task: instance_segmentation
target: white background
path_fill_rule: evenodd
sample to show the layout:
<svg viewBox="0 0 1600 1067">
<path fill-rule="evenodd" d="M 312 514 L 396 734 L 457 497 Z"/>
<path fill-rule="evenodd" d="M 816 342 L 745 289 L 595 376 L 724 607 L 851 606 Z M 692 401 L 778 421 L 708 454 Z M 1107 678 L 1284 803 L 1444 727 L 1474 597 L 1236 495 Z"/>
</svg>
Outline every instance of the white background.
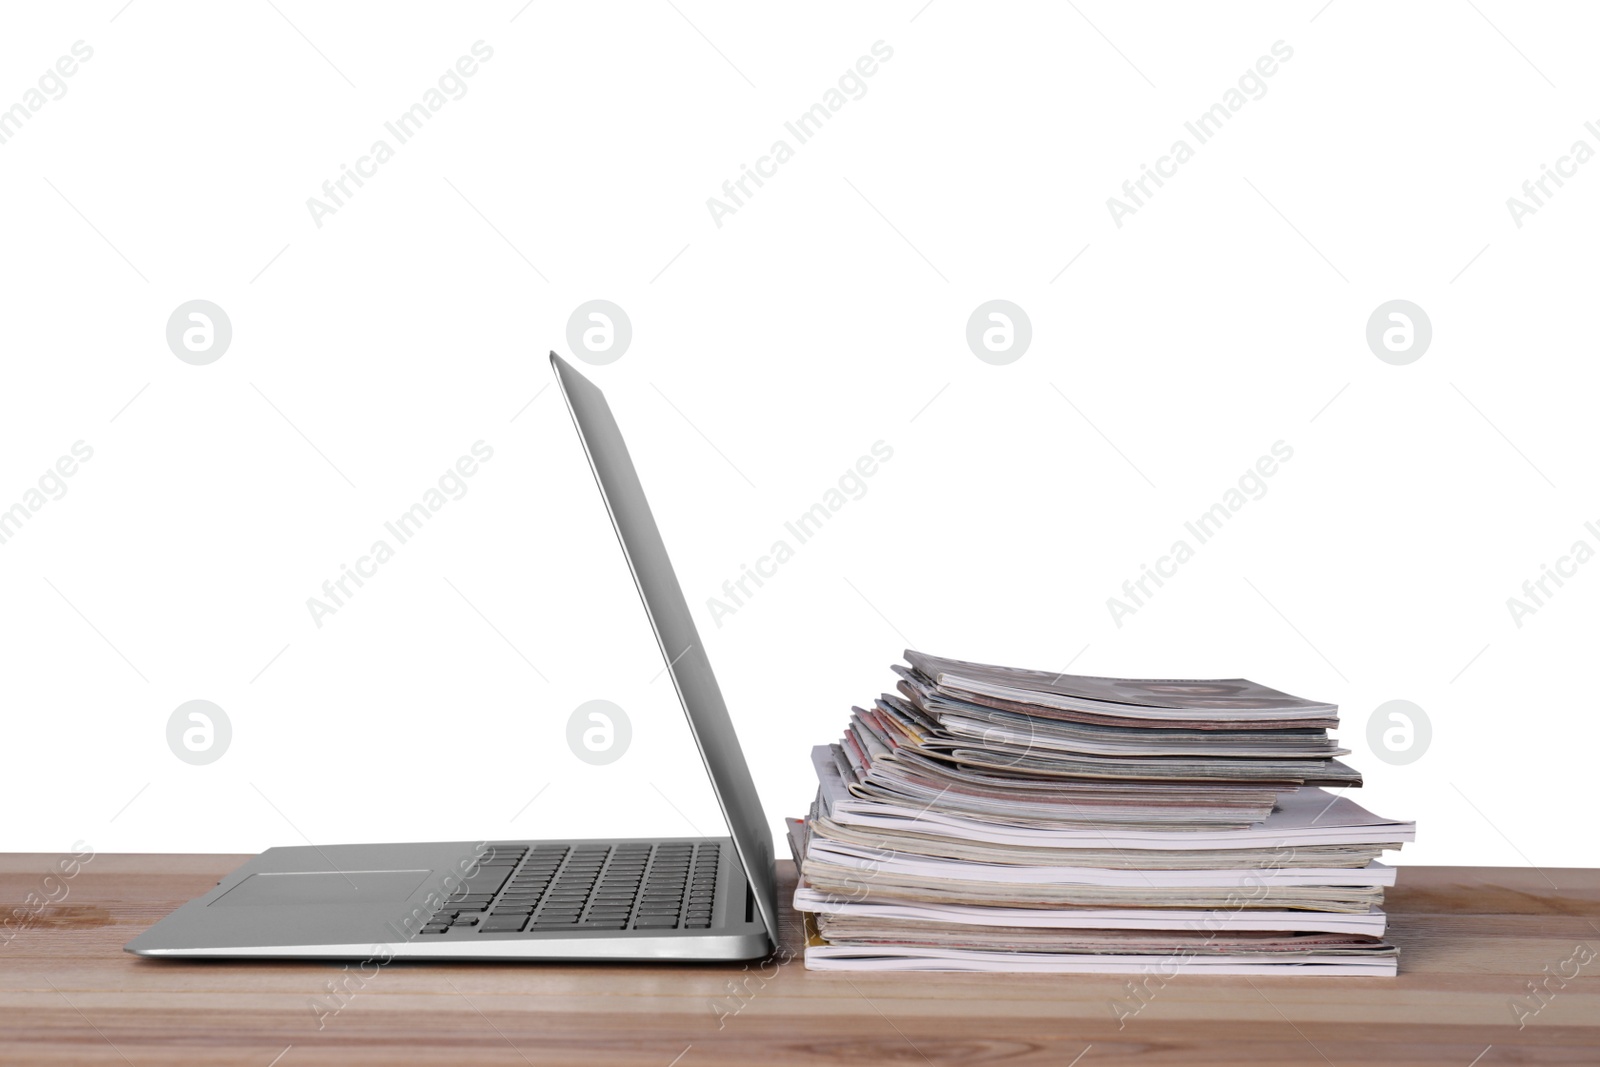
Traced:
<svg viewBox="0 0 1600 1067">
<path fill-rule="evenodd" d="M 0 508 L 13 505 L 79 439 L 95 454 L 0 550 L 7 850 L 255 850 L 278 843 L 722 831 L 719 817 L 547 366 L 575 307 L 601 297 L 627 310 L 635 337 L 621 360 L 584 370 L 605 389 L 624 429 L 741 735 L 769 822 L 804 812 L 814 788 L 807 752 L 889 684 L 900 648 L 1088 674 L 1245 677 L 1340 705 L 1369 808 L 1420 822 L 1403 862 L 1561 866 L 1600 863 L 1588 816 L 1599 735 L 1592 663 L 1600 564 L 1584 568 L 1518 628 L 1505 602 L 1600 519 L 1593 487 L 1593 257 L 1600 163 L 1589 164 L 1518 228 L 1505 203 L 1600 119 L 1594 13 L 1577 5 L 1466 4 L 984 5 L 948 1 L 776 8 L 703 3 L 322 6 L 110 1 L 7 9 L 0 38 L 0 107 L 14 104 L 79 39 L 94 56 L 0 148 L 4 224 Z M 305 605 L 479 439 L 495 454 L 427 527 L 319 629 Z M 1281 439 L 1294 458 L 1138 612 L 1115 625 L 1105 603 Z M 320 229 L 305 206 L 480 39 L 494 57 Z M 880 439 L 894 456 L 754 597 L 716 626 L 705 606 Z M 1116 227 L 1106 205 L 1281 40 L 1294 56 L 1143 208 Z M 617 763 L 590 768 L 566 748 L 568 714 L 593 697 L 627 708 L 634 742 Z M 964 341 L 968 315 L 994 297 L 1017 302 L 1032 319 L 1032 347 L 1007 367 L 981 363 Z M 1375 759 L 1365 737 L 1371 710 L 1396 697 L 1417 702 L 1433 721 L 1431 748 L 1406 767 Z M 1426 309 L 1435 337 L 1420 361 L 1392 367 L 1366 347 L 1367 316 L 1396 297 Z M 197 297 L 226 309 L 234 340 L 216 363 L 191 367 L 166 347 L 167 316 Z M 224 707 L 234 738 L 218 762 L 191 767 L 167 749 L 167 717 L 191 698 Z M 894 54 L 806 145 L 784 130 L 880 40 Z M 718 227 L 705 202 L 782 137 L 795 157 Z"/>
</svg>

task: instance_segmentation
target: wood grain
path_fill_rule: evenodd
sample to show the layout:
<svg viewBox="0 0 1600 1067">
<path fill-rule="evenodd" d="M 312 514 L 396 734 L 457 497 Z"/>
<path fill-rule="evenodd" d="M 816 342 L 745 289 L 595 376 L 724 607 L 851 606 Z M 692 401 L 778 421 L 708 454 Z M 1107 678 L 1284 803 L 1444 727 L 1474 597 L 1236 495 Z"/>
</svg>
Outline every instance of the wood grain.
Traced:
<svg viewBox="0 0 1600 1067">
<path fill-rule="evenodd" d="M 1580 949 L 1600 954 L 1600 870 L 1406 867 L 1389 895 L 1392 937 L 1403 948 L 1399 978 L 1179 978 L 1150 986 L 1139 1012 L 1119 1021 L 1111 1005 L 1135 1006 L 1125 979 L 1070 976 L 841 975 L 810 972 L 786 956 L 798 948 L 798 922 L 785 908 L 786 950 L 764 965 L 389 964 L 364 976 L 337 963 L 154 962 L 127 955 L 121 946 L 178 904 L 205 891 L 246 857 L 219 855 L 98 855 L 66 883 L 66 893 L 0 946 L 0 1064 L 288 1067 L 433 1064 L 688 1067 L 769 1065 L 992 1064 L 1008 1067 L 1115 1065 L 1425 1065 L 1600 1064 L 1600 957 L 1545 995 L 1543 1005 L 1519 1030 L 1511 1004 Z M 0 855 L 0 916 L 39 893 L 57 856 Z M 780 865 L 788 896 L 794 869 Z"/>
</svg>

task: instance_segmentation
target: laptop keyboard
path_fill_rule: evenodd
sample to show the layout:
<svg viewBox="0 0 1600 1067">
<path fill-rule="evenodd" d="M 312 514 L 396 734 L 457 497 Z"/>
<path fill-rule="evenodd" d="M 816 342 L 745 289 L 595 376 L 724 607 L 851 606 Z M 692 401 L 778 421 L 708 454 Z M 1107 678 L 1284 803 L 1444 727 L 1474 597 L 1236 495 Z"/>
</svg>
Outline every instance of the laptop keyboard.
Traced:
<svg viewBox="0 0 1600 1067">
<path fill-rule="evenodd" d="M 711 928 L 720 849 L 717 842 L 647 842 L 610 845 L 495 845 L 485 852 L 475 871 L 419 932 L 424 935 L 442 935 L 455 930 L 499 933 L 577 930 L 703 930 Z"/>
</svg>

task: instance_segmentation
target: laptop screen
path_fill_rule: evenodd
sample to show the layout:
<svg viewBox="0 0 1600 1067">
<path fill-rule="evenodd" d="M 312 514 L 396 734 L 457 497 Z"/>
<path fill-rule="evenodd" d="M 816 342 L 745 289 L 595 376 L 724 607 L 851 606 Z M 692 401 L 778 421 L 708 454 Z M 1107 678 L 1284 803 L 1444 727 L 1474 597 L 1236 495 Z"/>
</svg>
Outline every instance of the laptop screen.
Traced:
<svg viewBox="0 0 1600 1067">
<path fill-rule="evenodd" d="M 764 921 L 774 945 L 778 944 L 776 889 L 772 836 L 725 703 L 624 441 L 602 392 L 552 351 L 551 361 L 638 589 Z"/>
</svg>

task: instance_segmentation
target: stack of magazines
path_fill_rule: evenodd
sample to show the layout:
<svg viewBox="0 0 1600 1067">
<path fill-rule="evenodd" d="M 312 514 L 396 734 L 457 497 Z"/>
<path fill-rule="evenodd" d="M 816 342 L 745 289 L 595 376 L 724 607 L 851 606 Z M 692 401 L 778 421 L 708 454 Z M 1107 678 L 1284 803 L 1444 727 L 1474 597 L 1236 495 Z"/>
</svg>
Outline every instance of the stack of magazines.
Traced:
<svg viewBox="0 0 1600 1067">
<path fill-rule="evenodd" d="M 820 789 L 807 819 L 789 821 L 789 841 L 801 874 L 793 905 L 807 917 L 807 967 L 834 970 L 958 970 L 1084 973 L 1394 975 L 1398 950 L 1384 939 L 1383 891 L 1396 874 L 1376 857 L 1414 839 L 1415 823 L 1383 819 L 1325 788 L 1361 785 L 1329 730 L 1337 726 L 1337 709 L 1243 680 L 1138 680 L 1073 676 L 950 660 L 906 650 L 896 690 L 854 710 L 842 742 L 812 750 Z"/>
</svg>

